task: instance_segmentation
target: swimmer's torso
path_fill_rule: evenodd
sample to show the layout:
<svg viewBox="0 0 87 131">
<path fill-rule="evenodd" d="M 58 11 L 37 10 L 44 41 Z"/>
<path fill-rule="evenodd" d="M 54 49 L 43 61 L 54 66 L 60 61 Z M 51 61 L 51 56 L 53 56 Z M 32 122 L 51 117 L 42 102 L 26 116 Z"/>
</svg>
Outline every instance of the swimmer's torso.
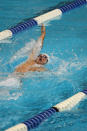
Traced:
<svg viewBox="0 0 87 131">
<path fill-rule="evenodd" d="M 45 71 L 46 69 L 41 65 L 36 64 L 34 60 L 30 60 L 32 61 L 27 61 L 16 68 L 15 72 L 22 72 L 35 71 Z"/>
</svg>

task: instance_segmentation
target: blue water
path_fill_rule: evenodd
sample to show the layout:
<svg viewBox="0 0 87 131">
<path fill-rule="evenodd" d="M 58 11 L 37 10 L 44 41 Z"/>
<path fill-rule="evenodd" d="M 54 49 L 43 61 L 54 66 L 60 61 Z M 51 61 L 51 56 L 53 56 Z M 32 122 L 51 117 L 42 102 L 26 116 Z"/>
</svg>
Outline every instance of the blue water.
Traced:
<svg viewBox="0 0 87 131">
<path fill-rule="evenodd" d="M 9 87 L 3 86 L 0 87 L 0 131 L 3 131 L 8 128 L 26 120 L 45 110 L 62 101 L 82 90 L 87 89 L 87 13 L 86 15 L 87 10 L 87 6 L 83 6 L 83 7 L 76 9 L 65 14 L 59 19 L 53 20 L 49 22 L 44 23 L 46 27 L 46 35 L 43 48 L 41 51 L 46 53 L 49 55 L 50 59 L 46 67 L 50 71 L 41 73 L 40 72 L 28 73 L 21 79 L 21 83 L 18 87 L 17 85 Z M 9 0 L 6 1 L 4 0 L 0 2 L 0 31 L 9 28 L 26 19 L 36 15 L 42 11 L 63 1 L 64 0 L 45 0 L 47 1 L 41 0 L 32 1 L 22 0 L 17 0 L 13 1 Z M 28 53 L 19 58 L 13 59 L 15 54 L 22 48 L 26 47 L 27 43 L 28 43 L 34 39 L 36 40 L 40 35 L 40 26 L 34 28 L 30 30 L 23 31 L 25 32 L 20 33 L 9 39 L 4 40 L 0 42 L 0 80 L 6 79 L 10 73 L 12 73 L 17 65 L 24 61 L 28 57 Z M 79 131 L 85 131 L 87 127 L 87 99 L 83 100 L 75 107 L 69 111 L 60 113 L 55 113 L 54 115 L 44 122 L 37 128 L 32 130 L 37 131 L 74 131 L 72 130 Z"/>
</svg>

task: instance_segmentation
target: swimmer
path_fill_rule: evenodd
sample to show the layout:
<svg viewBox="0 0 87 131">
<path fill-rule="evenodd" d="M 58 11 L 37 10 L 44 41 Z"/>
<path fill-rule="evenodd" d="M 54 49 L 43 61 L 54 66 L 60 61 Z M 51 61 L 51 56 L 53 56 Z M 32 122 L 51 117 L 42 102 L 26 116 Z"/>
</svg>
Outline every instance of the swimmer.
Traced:
<svg viewBox="0 0 87 131">
<path fill-rule="evenodd" d="M 37 71 L 46 71 L 46 67 L 45 69 L 44 66 L 48 61 L 48 56 L 45 54 L 39 54 L 42 47 L 43 47 L 43 42 L 45 37 L 45 33 L 46 34 L 44 25 L 42 23 L 41 31 L 41 35 L 36 42 L 36 44 L 34 48 L 33 48 L 31 53 L 29 57 L 26 62 L 25 62 L 17 67 L 15 70 L 16 73 L 20 73 L 18 72 L 23 73 L 30 71 L 34 71 L 32 72 Z"/>
<path fill-rule="evenodd" d="M 26 62 L 18 66 L 13 73 L 9 74 L 8 77 L 5 77 L 7 78 L 1 81 L 0 82 L 0 86 L 11 87 L 20 87 L 22 83 L 21 78 L 23 77 L 24 73 L 25 73 L 29 71 L 37 71 L 42 72 L 40 71 L 45 71 L 48 69 L 44 68 L 44 66 L 48 61 L 48 56 L 45 54 L 40 54 L 40 51 L 43 46 L 43 43 L 45 35 L 45 29 L 44 25 L 42 25 L 41 30 L 41 35 L 35 43 L 35 45 L 31 52 L 30 56 L 29 57 Z"/>
</svg>

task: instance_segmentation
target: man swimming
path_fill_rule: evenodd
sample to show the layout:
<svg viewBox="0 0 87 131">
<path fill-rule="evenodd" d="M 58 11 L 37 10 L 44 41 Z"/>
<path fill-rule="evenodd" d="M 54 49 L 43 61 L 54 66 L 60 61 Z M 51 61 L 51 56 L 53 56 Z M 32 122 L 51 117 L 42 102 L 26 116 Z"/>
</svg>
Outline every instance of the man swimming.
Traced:
<svg viewBox="0 0 87 131">
<path fill-rule="evenodd" d="M 46 54 L 39 54 L 42 47 L 43 47 L 43 43 L 44 39 L 46 32 L 45 34 L 45 29 L 44 25 L 42 25 L 41 30 L 41 35 L 35 43 L 35 44 L 34 48 L 33 48 L 31 53 L 29 57 L 26 62 L 25 62 L 17 67 L 14 72 L 9 75 L 8 76 L 5 80 L 0 81 L 0 86 L 13 87 L 13 86 L 16 87 L 21 86 L 21 79 L 20 79 L 23 75 L 25 72 L 31 71 L 35 72 L 33 71 L 46 71 L 46 67 L 45 69 L 43 65 L 44 65 L 48 62 L 48 58 Z M 20 74 L 23 73 L 22 75 Z"/>
<path fill-rule="evenodd" d="M 25 62 L 17 67 L 15 70 L 15 72 L 19 72 L 24 73 L 30 71 L 45 71 L 46 69 L 42 66 L 44 65 L 48 62 L 48 58 L 46 54 L 40 54 L 39 56 L 40 51 L 43 46 L 43 43 L 45 35 L 46 34 L 44 25 L 42 25 L 41 30 L 41 35 L 38 39 L 34 48 L 33 48 L 31 53 L 29 57 L 26 62 Z"/>
</svg>

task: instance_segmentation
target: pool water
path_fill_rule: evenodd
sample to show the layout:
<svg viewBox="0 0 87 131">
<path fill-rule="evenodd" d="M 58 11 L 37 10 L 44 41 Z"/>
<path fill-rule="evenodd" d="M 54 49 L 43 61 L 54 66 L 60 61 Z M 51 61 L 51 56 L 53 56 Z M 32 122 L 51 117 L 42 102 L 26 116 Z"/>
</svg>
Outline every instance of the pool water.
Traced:
<svg viewBox="0 0 87 131">
<path fill-rule="evenodd" d="M 12 86 L 0 86 L 0 131 L 4 131 L 6 129 L 24 121 L 47 109 L 60 102 L 64 100 L 82 90 L 87 89 L 87 16 L 86 14 L 87 10 L 87 6 L 83 6 L 83 7 L 76 9 L 65 14 L 60 18 L 58 18 L 49 22 L 44 23 L 46 30 L 46 35 L 43 48 L 40 53 L 47 53 L 49 56 L 49 62 L 45 67 L 49 70 L 46 72 L 32 72 L 26 73 L 21 79 L 21 83 L 20 80 Z M 26 60 L 29 55 L 25 48 L 31 48 L 33 44 L 33 40 L 36 40 L 40 36 L 41 32 L 41 27 L 39 26 L 29 30 L 27 30 L 18 34 L 11 38 L 1 41 L 0 42 L 0 81 L 5 80 L 8 76 L 10 74 L 14 71 L 17 65 Z M 50 7 L 54 6 L 59 3 L 64 2 L 63 0 L 35 0 L 37 1 L 15 0 L 16 1 L 6 0 L 8 1 L 3 0 L 0 4 L 0 31 L 7 29 L 26 19 L 31 17 Z M 39 127 L 32 130 L 37 131 L 74 131 L 72 130 L 79 131 L 85 131 L 87 127 L 87 99 L 85 99 L 79 103 L 79 104 L 69 111 L 64 112 L 60 113 L 56 113 L 51 117 L 47 120 L 42 123 Z M 23 52 L 26 51 L 26 53 Z"/>
</svg>

